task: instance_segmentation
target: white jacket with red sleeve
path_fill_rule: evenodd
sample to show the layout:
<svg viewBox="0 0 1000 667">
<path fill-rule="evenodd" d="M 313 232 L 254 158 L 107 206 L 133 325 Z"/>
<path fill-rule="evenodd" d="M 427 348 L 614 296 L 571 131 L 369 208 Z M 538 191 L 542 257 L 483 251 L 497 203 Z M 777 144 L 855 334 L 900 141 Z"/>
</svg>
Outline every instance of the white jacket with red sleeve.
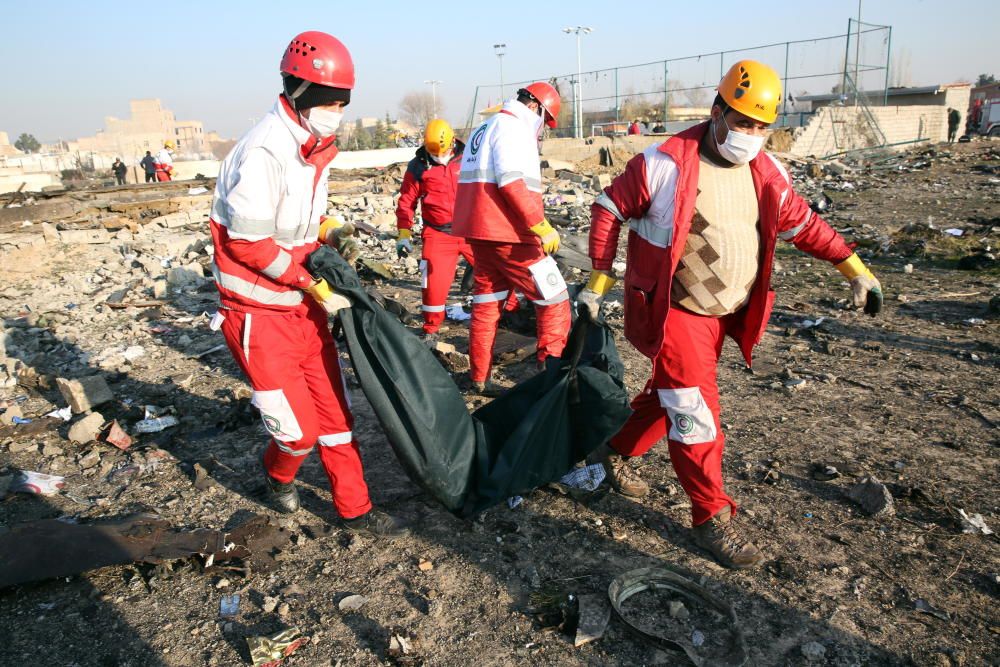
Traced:
<svg viewBox="0 0 1000 667">
<path fill-rule="evenodd" d="M 629 225 L 626 271 L 624 279 L 625 337 L 643 354 L 653 359 L 661 349 L 670 302 L 671 281 L 682 255 L 694 213 L 698 191 L 699 145 L 708 127 L 707 122 L 695 126 L 631 158 L 624 171 L 598 197 L 591 209 L 590 254 L 594 269 L 609 271 L 615 258 L 621 224 L 627 221 Z M 763 152 L 749 163 L 759 207 L 760 265 L 748 304 L 734 314 L 731 332 L 749 365 L 752 349 L 763 335 L 774 302 L 774 292 L 770 290 L 770 278 L 777 239 L 788 241 L 816 258 L 838 264 L 853 253 L 842 237 L 810 209 L 809 205 L 793 190 L 788 173 L 777 159 Z"/>
<path fill-rule="evenodd" d="M 538 237 L 529 230 L 544 219 L 544 212 L 537 140 L 537 129 L 542 119 L 521 102 L 509 100 L 502 110 L 477 128 L 471 135 L 462 159 L 455 204 L 453 234 L 471 239 L 510 243 L 538 243 Z"/>
<path fill-rule="evenodd" d="M 307 257 L 318 245 L 317 238 L 321 217 L 325 214 L 327 205 L 329 163 L 337 153 L 333 136 L 320 141 L 298 123 L 297 115 L 281 96 L 274 109 L 239 141 L 222 163 L 217 181 L 210 222 L 215 252 L 213 270 L 223 308 L 247 312 L 266 311 L 286 311 L 304 307 L 302 290 L 313 280 L 303 265 Z"/>
</svg>

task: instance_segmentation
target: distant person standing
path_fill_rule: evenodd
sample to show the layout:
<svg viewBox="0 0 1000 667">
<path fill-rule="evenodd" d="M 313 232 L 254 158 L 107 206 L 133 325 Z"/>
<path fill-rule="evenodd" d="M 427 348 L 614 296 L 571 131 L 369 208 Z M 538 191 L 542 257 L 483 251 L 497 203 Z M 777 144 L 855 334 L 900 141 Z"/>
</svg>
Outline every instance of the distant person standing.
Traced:
<svg viewBox="0 0 1000 667">
<path fill-rule="evenodd" d="M 143 167 L 145 175 L 145 182 L 147 183 L 156 181 L 156 162 L 150 151 L 146 151 L 145 155 L 140 162 L 140 166 Z"/>
<path fill-rule="evenodd" d="M 175 146 L 174 141 L 166 140 L 164 145 L 155 158 L 155 172 L 157 181 L 169 181 L 173 180 L 173 153 Z"/>
<path fill-rule="evenodd" d="M 125 185 L 127 170 L 128 168 L 117 156 L 111 167 L 116 180 L 116 185 Z"/>
<path fill-rule="evenodd" d="M 638 120 L 634 120 L 629 127 L 627 133 L 630 136 L 639 135 L 643 134 Z"/>
<path fill-rule="evenodd" d="M 958 127 L 961 121 L 961 114 L 957 109 L 949 108 L 948 111 L 948 143 L 954 143 L 956 136 Z"/>
</svg>

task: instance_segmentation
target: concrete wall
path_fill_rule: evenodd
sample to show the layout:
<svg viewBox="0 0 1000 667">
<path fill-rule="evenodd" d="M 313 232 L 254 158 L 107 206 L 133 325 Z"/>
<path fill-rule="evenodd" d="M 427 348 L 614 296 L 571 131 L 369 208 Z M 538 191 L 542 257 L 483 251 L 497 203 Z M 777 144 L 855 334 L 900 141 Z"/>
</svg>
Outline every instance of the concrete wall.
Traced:
<svg viewBox="0 0 1000 667">
<path fill-rule="evenodd" d="M 800 157 L 823 157 L 845 151 L 871 147 L 879 142 L 859 107 L 825 107 L 818 110 L 796 139 L 788 153 Z M 939 142 L 947 140 L 947 107 L 940 105 L 928 106 L 903 106 L 875 107 L 870 109 L 889 145 L 925 138 L 931 142 Z"/>
<path fill-rule="evenodd" d="M 543 159 L 548 159 L 572 162 L 580 161 L 588 158 L 597 155 L 602 147 L 613 147 L 617 150 L 623 150 L 637 154 L 650 145 L 661 143 L 666 140 L 667 135 L 638 135 L 622 137 L 594 137 L 582 139 L 564 138 L 546 139 L 541 143 L 540 154 Z"/>
</svg>

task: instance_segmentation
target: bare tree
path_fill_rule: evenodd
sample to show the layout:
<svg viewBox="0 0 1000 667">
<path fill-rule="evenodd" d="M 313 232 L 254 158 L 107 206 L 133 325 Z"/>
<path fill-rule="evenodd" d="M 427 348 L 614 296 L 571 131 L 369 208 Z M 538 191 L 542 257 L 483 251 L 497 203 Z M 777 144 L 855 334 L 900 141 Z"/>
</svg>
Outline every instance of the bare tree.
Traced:
<svg viewBox="0 0 1000 667">
<path fill-rule="evenodd" d="M 418 127 L 422 127 L 433 118 L 442 116 L 444 105 L 440 99 L 436 100 L 436 110 L 435 101 L 431 93 L 420 91 L 411 91 L 402 98 L 399 106 L 401 118 Z"/>
</svg>

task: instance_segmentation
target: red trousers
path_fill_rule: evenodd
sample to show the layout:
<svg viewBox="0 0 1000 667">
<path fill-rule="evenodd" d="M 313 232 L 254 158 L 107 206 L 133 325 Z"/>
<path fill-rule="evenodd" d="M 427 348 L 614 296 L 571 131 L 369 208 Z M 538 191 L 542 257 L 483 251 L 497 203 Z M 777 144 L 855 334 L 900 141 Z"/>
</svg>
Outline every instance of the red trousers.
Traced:
<svg viewBox="0 0 1000 667">
<path fill-rule="evenodd" d="M 735 511 L 736 503 L 724 492 L 721 466 L 725 439 L 719 421 L 720 408 L 717 381 L 717 366 L 729 319 L 697 315 L 676 306 L 669 310 L 662 348 L 653 362 L 652 376 L 645 388 L 632 402 L 633 414 L 611 442 L 612 448 L 625 456 L 641 456 L 667 435 L 671 461 L 681 484 L 692 501 L 692 525 L 704 523 L 728 505 Z"/>
<path fill-rule="evenodd" d="M 564 285 L 560 293 L 548 299 L 544 298 L 528 267 L 546 258 L 539 244 L 512 244 L 470 240 L 475 262 L 473 307 L 470 328 L 470 379 L 475 382 L 484 382 L 489 378 L 497 327 L 503 306 L 512 291 L 520 292 L 536 305 L 537 335 L 537 358 L 540 362 L 549 356 L 559 357 L 565 346 L 571 322 L 569 298 Z"/>
<path fill-rule="evenodd" d="M 459 254 L 474 266 L 472 247 L 462 238 L 433 228 L 425 224 L 422 235 L 423 245 L 421 266 L 422 280 L 422 309 L 424 321 L 423 330 L 428 333 L 437 332 L 445 317 L 446 303 L 451 285 L 454 280 Z"/>
<path fill-rule="evenodd" d="M 260 411 L 264 425 L 272 437 L 264 456 L 264 465 L 271 477 L 281 483 L 291 483 L 305 458 L 318 442 L 320 459 L 330 484 L 334 503 L 341 518 L 352 518 L 366 513 L 371 507 L 358 446 L 352 435 L 352 418 L 335 343 L 330 332 L 326 312 L 310 301 L 308 305 L 289 313 L 263 314 L 225 310 L 221 329 L 228 347 L 253 387 L 252 403 Z"/>
</svg>

